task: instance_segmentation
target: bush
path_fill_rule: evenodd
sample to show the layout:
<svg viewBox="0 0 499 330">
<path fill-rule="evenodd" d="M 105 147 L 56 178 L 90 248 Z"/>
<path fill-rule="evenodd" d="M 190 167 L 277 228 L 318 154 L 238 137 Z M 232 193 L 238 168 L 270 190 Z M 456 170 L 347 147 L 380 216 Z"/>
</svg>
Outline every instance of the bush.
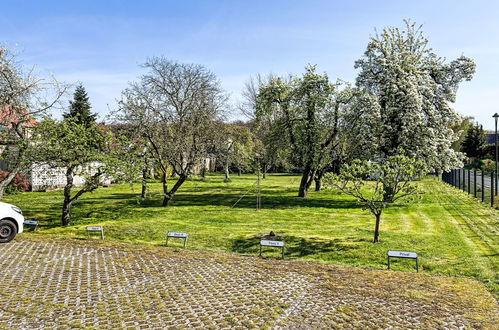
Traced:
<svg viewBox="0 0 499 330">
<path fill-rule="evenodd" d="M 10 194 L 23 191 L 30 191 L 31 187 L 29 182 L 25 177 L 23 174 L 18 173 L 11 182 L 5 189 L 5 193 Z M 4 180 L 9 174 L 9 172 L 7 171 L 0 171 L 0 181 Z"/>
</svg>

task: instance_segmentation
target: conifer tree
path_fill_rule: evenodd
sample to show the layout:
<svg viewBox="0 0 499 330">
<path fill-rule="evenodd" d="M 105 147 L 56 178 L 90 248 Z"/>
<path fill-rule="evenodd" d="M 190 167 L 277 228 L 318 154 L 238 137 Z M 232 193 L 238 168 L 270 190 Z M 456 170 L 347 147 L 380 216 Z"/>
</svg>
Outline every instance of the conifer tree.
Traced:
<svg viewBox="0 0 499 330">
<path fill-rule="evenodd" d="M 475 157 L 479 158 L 485 156 L 487 147 L 484 131 L 482 126 L 477 124 L 470 127 L 467 132 L 462 143 L 461 147 L 461 151 L 465 153 L 469 158 Z"/>
<path fill-rule="evenodd" d="M 97 114 L 90 112 L 91 107 L 87 93 L 84 88 L 81 84 L 76 87 L 73 98 L 73 101 L 70 101 L 69 111 L 63 114 L 64 118 L 75 118 L 76 123 L 85 125 L 85 127 L 89 127 L 95 123 Z"/>
</svg>

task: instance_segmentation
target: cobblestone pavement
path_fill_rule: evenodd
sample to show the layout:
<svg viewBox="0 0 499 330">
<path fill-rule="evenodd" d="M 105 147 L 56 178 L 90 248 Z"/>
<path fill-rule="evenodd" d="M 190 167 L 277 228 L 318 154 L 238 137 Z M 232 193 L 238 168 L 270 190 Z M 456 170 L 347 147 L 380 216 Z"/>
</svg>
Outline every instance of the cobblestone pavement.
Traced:
<svg viewBox="0 0 499 330">
<path fill-rule="evenodd" d="M 369 270 L 350 267 L 229 255 L 161 247 L 147 247 L 94 241 L 54 240 L 21 237 L 11 243 L 0 245 L 0 328 L 69 328 L 74 327 L 97 328 L 301 328 L 493 328 L 497 318 L 497 303 L 481 284 L 467 279 L 452 279 L 419 274 L 377 270 Z"/>
</svg>

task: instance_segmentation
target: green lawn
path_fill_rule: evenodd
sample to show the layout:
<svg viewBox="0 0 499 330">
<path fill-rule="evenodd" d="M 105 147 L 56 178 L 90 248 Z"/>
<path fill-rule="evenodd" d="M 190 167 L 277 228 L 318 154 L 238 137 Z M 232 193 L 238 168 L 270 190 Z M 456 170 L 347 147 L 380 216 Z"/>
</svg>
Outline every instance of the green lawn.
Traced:
<svg viewBox="0 0 499 330">
<path fill-rule="evenodd" d="M 410 206 L 396 205 L 386 210 L 381 223 L 381 243 L 372 244 L 374 218 L 351 198 L 333 191 L 313 192 L 305 199 L 295 197 L 299 178 L 295 175 L 271 175 L 262 181 L 262 210 L 255 211 L 255 194 L 251 192 L 232 208 L 239 198 L 254 187 L 255 175 L 245 175 L 240 177 L 234 176 L 231 183 L 223 183 L 223 176 L 209 176 L 207 181 L 192 180 L 185 183 L 169 208 L 161 208 L 160 183 L 150 183 L 151 195 L 145 200 L 138 199 L 140 186 L 118 185 L 84 195 L 73 207 L 73 225 L 66 228 L 59 227 L 62 191 L 24 193 L 5 197 L 6 201 L 20 206 L 28 219 L 37 219 L 42 222 L 38 234 L 52 234 L 69 237 L 86 237 L 85 225 L 105 225 L 106 239 L 143 244 L 164 245 L 166 231 L 189 232 L 188 248 L 256 255 L 260 236 L 271 231 L 283 236 L 286 246 L 286 257 L 291 258 L 374 268 L 386 268 L 386 252 L 390 249 L 416 251 L 420 256 L 420 271 L 437 274 L 473 277 L 483 282 L 496 294 L 499 290 L 497 278 L 498 263 L 498 211 L 478 202 L 463 192 L 430 178 L 420 183 L 426 192 L 422 200 Z M 398 260 L 393 263 L 394 270 L 413 271 L 414 262 L 410 260 Z M 267 255 L 278 256 L 278 250 L 268 250 Z"/>
</svg>

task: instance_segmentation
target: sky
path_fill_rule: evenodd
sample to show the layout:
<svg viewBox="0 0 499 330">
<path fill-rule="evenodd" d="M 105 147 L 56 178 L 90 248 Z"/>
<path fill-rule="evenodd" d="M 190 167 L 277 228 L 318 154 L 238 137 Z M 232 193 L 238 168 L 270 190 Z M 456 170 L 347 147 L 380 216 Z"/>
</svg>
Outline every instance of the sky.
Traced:
<svg viewBox="0 0 499 330">
<path fill-rule="evenodd" d="M 450 61 L 462 55 L 473 58 L 478 66 L 473 80 L 462 83 L 453 106 L 460 114 L 473 117 L 487 129 L 494 129 L 493 113 L 499 112 L 499 0 L 449 1 L 444 0 L 394 1 L 294 1 L 226 0 L 200 1 L 135 1 L 89 1 L 0 0 L 0 42 L 19 53 L 18 58 L 27 67 L 34 65 L 40 75 L 53 74 L 58 80 L 70 83 L 81 82 L 87 90 L 93 109 L 103 120 L 115 107 L 121 91 L 146 71 L 139 66 L 152 56 L 162 56 L 181 62 L 201 64 L 216 74 L 225 90 L 229 92 L 232 105 L 239 103 L 245 82 L 251 75 L 272 73 L 276 75 L 302 74 L 307 64 L 316 64 L 319 72 L 326 72 L 332 80 L 340 79 L 354 83 L 358 70 L 354 69 L 354 62 L 361 57 L 371 36 L 389 26 L 403 27 L 403 19 L 409 19 L 423 26 L 423 30 L 434 52 Z M 245 119 L 236 112 L 231 115 L 231 119 Z"/>
</svg>

